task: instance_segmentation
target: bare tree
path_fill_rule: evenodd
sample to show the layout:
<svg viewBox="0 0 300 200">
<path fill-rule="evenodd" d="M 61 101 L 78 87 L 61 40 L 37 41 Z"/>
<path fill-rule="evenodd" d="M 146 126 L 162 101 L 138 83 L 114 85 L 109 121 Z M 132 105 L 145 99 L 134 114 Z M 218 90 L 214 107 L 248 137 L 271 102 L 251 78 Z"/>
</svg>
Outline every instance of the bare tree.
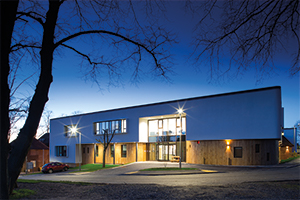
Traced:
<svg viewBox="0 0 300 200">
<path fill-rule="evenodd" d="M 46 133 L 50 133 L 50 119 L 53 112 L 52 111 L 47 109 L 46 107 L 43 112 L 42 117 L 43 121 L 41 121 L 41 123 L 39 125 L 37 133 L 36 138 L 39 138 Z"/>
<path fill-rule="evenodd" d="M 139 75 L 146 69 L 156 76 L 168 79 L 168 73 L 172 72 L 169 51 L 170 45 L 175 41 L 173 35 L 160 24 L 161 13 L 165 8 L 163 3 L 148 1 L 139 2 L 123 1 L 81 1 L 77 0 L 71 1 L 60 0 L 38 1 L 1 1 L 1 15 L 5 14 L 5 20 L 1 21 L 1 37 L 1 147 L 1 160 L 0 164 L 1 182 L 1 199 L 6 199 L 12 191 L 39 124 L 45 105 L 48 100 L 48 94 L 50 86 L 53 80 L 52 71 L 54 56 L 61 56 L 67 49 L 82 58 L 82 69 L 85 75 L 100 85 L 102 79 L 109 80 L 109 84 L 119 85 L 123 73 L 127 70 L 133 71 L 132 80 L 139 80 Z M 8 157 L 9 105 L 11 93 L 8 83 L 10 69 L 14 69 L 15 63 L 20 63 L 20 66 L 28 67 L 25 62 L 29 60 L 30 65 L 35 65 L 39 75 L 30 103 L 27 117 L 23 127 L 17 137 Z M 76 45 L 78 41 L 86 41 L 86 46 L 80 46 Z"/>
<path fill-rule="evenodd" d="M 206 1 L 198 2 L 188 1 L 185 6 L 195 14 L 201 15 L 195 28 L 194 49 L 193 58 L 194 56 L 197 65 L 206 62 L 210 68 L 210 73 L 211 79 L 215 78 L 219 78 L 225 75 L 232 75 L 230 79 L 252 68 L 255 68 L 259 79 L 274 72 L 275 67 L 273 62 L 276 56 L 284 51 L 288 52 L 292 59 L 289 70 L 290 75 L 292 76 L 298 73 L 300 69 L 299 64 L 300 53 L 299 22 L 300 18 L 299 13 L 299 0 L 246 0 L 238 1 L 234 0 L 222 1 L 215 0 L 213 1 Z"/>
<path fill-rule="evenodd" d="M 111 133 L 110 134 L 108 129 L 104 129 L 103 131 L 102 129 L 103 134 L 99 134 L 100 138 L 95 140 L 103 145 L 103 163 L 102 167 L 105 168 L 105 157 L 106 151 L 109 146 L 109 145 L 111 142 L 115 134 L 116 129 Z"/>
</svg>

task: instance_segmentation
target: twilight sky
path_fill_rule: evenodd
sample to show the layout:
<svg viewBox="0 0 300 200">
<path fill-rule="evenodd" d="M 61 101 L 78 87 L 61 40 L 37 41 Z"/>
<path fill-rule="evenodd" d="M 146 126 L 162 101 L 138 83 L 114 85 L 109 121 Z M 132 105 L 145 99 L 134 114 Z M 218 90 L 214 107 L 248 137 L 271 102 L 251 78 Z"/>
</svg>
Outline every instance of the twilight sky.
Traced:
<svg viewBox="0 0 300 200">
<path fill-rule="evenodd" d="M 233 79 L 220 80 L 220 82 L 210 82 L 208 73 L 209 68 L 206 66 L 201 66 L 197 69 L 192 64 L 193 60 L 188 58 L 193 50 L 192 44 L 193 29 L 197 20 L 190 15 L 183 12 L 180 7 L 173 3 L 174 6 L 170 8 L 167 14 L 168 19 L 167 26 L 178 34 L 179 43 L 172 46 L 171 52 L 174 56 L 174 75 L 170 75 L 171 83 L 157 79 L 147 73 L 141 74 L 142 81 L 136 84 L 130 82 L 130 73 L 123 75 L 123 86 L 117 87 L 107 87 L 108 80 L 102 80 L 102 91 L 96 84 L 89 80 L 84 80 L 79 65 L 82 60 L 71 51 L 65 50 L 63 57 L 56 58 L 53 63 L 53 82 L 50 89 L 49 100 L 46 106 L 48 110 L 53 111 L 52 118 L 59 117 L 65 115 L 70 115 L 76 111 L 85 113 L 125 107 L 179 99 L 231 92 L 273 86 L 281 86 L 282 90 L 282 105 L 284 108 L 284 122 L 286 128 L 294 126 L 297 120 L 300 120 L 300 74 L 290 77 L 288 70 L 291 64 L 291 52 L 293 41 L 287 44 L 287 49 L 279 54 L 273 59 L 277 70 L 269 77 L 265 77 L 261 82 L 257 83 L 257 78 L 255 70 L 245 72 L 244 74 Z M 33 81 L 26 84 L 20 88 L 19 94 L 30 94 L 34 90 Z M 75 40 L 81 45 L 86 45 L 79 40 Z"/>
</svg>

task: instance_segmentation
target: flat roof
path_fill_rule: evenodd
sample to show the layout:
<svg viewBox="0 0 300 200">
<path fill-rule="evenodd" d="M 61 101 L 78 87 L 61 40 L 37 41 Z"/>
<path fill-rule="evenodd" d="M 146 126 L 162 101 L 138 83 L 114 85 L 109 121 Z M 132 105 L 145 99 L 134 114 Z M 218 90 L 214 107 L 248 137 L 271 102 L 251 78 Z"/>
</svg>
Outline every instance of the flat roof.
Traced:
<svg viewBox="0 0 300 200">
<path fill-rule="evenodd" d="M 118 108 L 100 111 L 91 112 L 87 113 L 78 114 L 65 116 L 56 118 L 52 118 L 51 120 L 63 119 L 64 118 L 74 117 L 99 113 L 109 112 L 119 110 L 129 109 L 141 107 L 157 105 L 165 104 L 170 103 L 174 103 L 184 101 L 194 100 L 208 98 L 223 96 L 238 94 L 254 92 L 263 91 L 263 90 L 280 89 L 281 91 L 281 86 L 271 86 L 273 87 L 268 87 L 255 89 L 239 91 L 231 92 L 227 93 L 223 93 L 211 95 L 194 97 L 186 98 L 182 99 L 165 101 L 161 102 L 145 104 L 133 106 Z"/>
</svg>

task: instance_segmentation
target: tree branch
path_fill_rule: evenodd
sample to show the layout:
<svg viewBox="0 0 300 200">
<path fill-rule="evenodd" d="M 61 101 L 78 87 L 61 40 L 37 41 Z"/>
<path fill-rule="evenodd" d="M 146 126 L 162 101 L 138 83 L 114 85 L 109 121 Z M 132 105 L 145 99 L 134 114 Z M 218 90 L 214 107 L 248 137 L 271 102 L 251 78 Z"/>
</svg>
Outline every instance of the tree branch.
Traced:
<svg viewBox="0 0 300 200">
<path fill-rule="evenodd" d="M 33 19 L 38 22 L 43 26 L 44 26 L 44 22 L 43 22 L 42 18 L 45 19 L 45 18 L 44 16 L 32 11 L 28 12 L 16 12 L 18 13 L 16 14 L 20 16 L 17 16 L 17 19 L 21 18 L 21 16 L 26 16 Z M 31 14 L 33 14 L 38 16 L 40 17 L 36 17 Z"/>
<path fill-rule="evenodd" d="M 146 46 L 129 38 L 117 33 L 109 31 L 103 30 L 92 30 L 88 31 L 84 31 L 73 34 L 67 37 L 62 39 L 54 44 L 55 48 L 70 40 L 79 36 L 90 34 L 105 34 L 114 36 L 137 46 L 142 48 L 143 49 L 151 55 L 154 61 L 157 68 L 160 69 L 162 77 L 163 76 L 165 76 L 165 74 L 164 70 L 159 62 L 156 57 L 156 53 L 152 51 Z"/>
</svg>

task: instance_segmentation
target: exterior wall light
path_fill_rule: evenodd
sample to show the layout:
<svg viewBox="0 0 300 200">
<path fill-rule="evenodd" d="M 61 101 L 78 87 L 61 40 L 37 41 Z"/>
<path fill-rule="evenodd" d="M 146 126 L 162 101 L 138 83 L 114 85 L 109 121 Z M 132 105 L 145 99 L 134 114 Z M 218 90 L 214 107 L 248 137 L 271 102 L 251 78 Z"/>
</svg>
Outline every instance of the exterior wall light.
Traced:
<svg viewBox="0 0 300 200">
<path fill-rule="evenodd" d="M 226 149 L 229 150 L 230 150 L 230 140 L 226 140 Z"/>
<path fill-rule="evenodd" d="M 289 152 L 289 146 L 286 146 L 286 152 Z"/>
</svg>

